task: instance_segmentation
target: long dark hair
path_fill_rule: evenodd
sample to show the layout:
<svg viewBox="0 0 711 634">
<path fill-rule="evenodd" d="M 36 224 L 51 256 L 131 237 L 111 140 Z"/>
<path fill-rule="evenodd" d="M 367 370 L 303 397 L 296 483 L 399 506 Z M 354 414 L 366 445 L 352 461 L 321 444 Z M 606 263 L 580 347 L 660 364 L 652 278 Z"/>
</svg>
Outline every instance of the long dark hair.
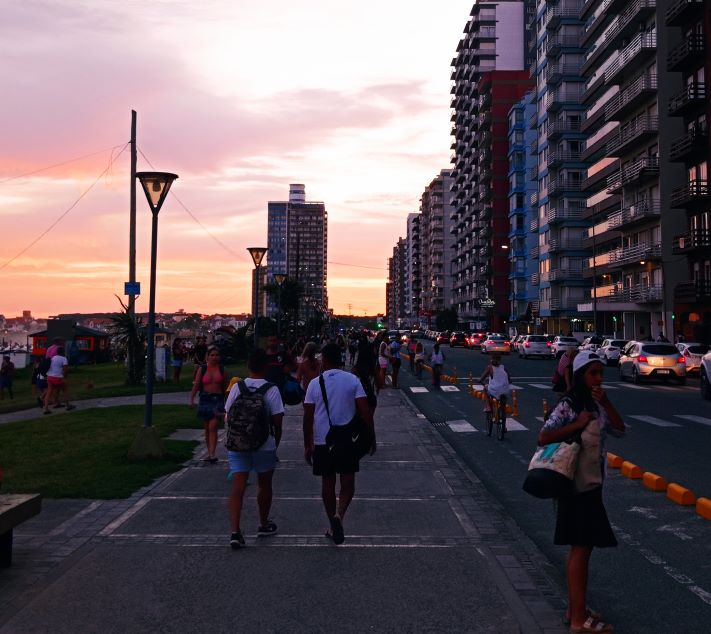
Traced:
<svg viewBox="0 0 711 634">
<path fill-rule="evenodd" d="M 364 343 L 362 340 L 358 347 L 356 362 L 353 368 L 353 373 L 360 377 L 368 377 L 374 375 L 375 361 L 372 348 L 367 342 L 367 339 Z"/>
<path fill-rule="evenodd" d="M 572 385 L 570 389 L 562 395 L 561 400 L 565 398 L 569 399 L 572 407 L 577 414 L 584 410 L 591 411 L 595 410 L 596 406 L 590 390 L 585 383 L 585 373 L 591 364 L 588 363 L 577 370 L 572 377 Z"/>
</svg>

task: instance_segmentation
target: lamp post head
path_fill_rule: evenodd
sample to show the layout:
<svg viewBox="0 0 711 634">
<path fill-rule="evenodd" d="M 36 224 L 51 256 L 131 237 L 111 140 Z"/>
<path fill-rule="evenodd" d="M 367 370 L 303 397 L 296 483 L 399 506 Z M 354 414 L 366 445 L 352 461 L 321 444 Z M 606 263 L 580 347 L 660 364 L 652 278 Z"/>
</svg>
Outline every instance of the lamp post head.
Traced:
<svg viewBox="0 0 711 634">
<path fill-rule="evenodd" d="M 176 174 L 164 172 L 137 172 L 136 176 L 140 181 L 149 204 L 151 208 L 152 213 L 157 214 L 160 210 L 172 184 L 172 182 L 178 178 Z"/>
<path fill-rule="evenodd" d="M 281 286 L 286 279 L 286 275 L 282 273 L 278 273 L 274 275 L 274 279 L 278 286 Z"/>
<path fill-rule="evenodd" d="M 267 247 L 251 247 L 247 248 L 253 260 L 255 266 L 257 269 L 260 265 L 267 251 Z"/>
</svg>

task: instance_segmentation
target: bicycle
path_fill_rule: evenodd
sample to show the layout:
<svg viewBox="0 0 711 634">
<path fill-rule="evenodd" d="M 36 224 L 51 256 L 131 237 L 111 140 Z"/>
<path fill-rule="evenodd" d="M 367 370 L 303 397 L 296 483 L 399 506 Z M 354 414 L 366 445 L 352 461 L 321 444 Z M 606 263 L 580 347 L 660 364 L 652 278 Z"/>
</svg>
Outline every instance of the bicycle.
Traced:
<svg viewBox="0 0 711 634">
<path fill-rule="evenodd" d="M 486 426 L 487 436 L 491 436 L 494 424 L 497 424 L 497 438 L 502 441 L 506 432 L 506 396 L 503 395 L 498 399 L 492 396 L 488 396 L 489 400 L 490 408 L 485 412 L 486 416 Z"/>
</svg>

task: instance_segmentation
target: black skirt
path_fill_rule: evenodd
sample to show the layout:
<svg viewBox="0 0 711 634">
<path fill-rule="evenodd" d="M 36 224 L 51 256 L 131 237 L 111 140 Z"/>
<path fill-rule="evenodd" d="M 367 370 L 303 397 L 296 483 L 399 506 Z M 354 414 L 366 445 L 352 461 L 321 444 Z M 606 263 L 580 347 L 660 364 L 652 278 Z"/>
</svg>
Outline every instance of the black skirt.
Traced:
<svg viewBox="0 0 711 634">
<path fill-rule="evenodd" d="M 572 545 L 603 548 L 617 546 L 617 541 L 610 525 L 602 498 L 602 486 L 590 491 L 563 498 L 557 499 L 557 516 L 554 541 L 555 545 Z"/>
</svg>

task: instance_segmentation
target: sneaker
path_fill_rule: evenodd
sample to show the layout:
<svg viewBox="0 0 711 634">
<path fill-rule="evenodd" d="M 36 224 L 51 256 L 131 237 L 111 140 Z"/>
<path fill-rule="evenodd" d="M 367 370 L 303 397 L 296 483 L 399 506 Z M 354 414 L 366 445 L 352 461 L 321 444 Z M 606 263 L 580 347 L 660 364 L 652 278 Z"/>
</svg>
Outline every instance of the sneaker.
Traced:
<svg viewBox="0 0 711 634">
<path fill-rule="evenodd" d="M 268 523 L 264 526 L 258 526 L 257 537 L 264 536 L 269 536 L 277 534 L 278 528 L 276 524 L 272 521 L 268 521 Z"/>
<path fill-rule="evenodd" d="M 231 549 L 238 549 L 245 546 L 245 541 L 241 531 L 237 530 L 239 531 L 231 533 L 230 543 Z"/>
</svg>

